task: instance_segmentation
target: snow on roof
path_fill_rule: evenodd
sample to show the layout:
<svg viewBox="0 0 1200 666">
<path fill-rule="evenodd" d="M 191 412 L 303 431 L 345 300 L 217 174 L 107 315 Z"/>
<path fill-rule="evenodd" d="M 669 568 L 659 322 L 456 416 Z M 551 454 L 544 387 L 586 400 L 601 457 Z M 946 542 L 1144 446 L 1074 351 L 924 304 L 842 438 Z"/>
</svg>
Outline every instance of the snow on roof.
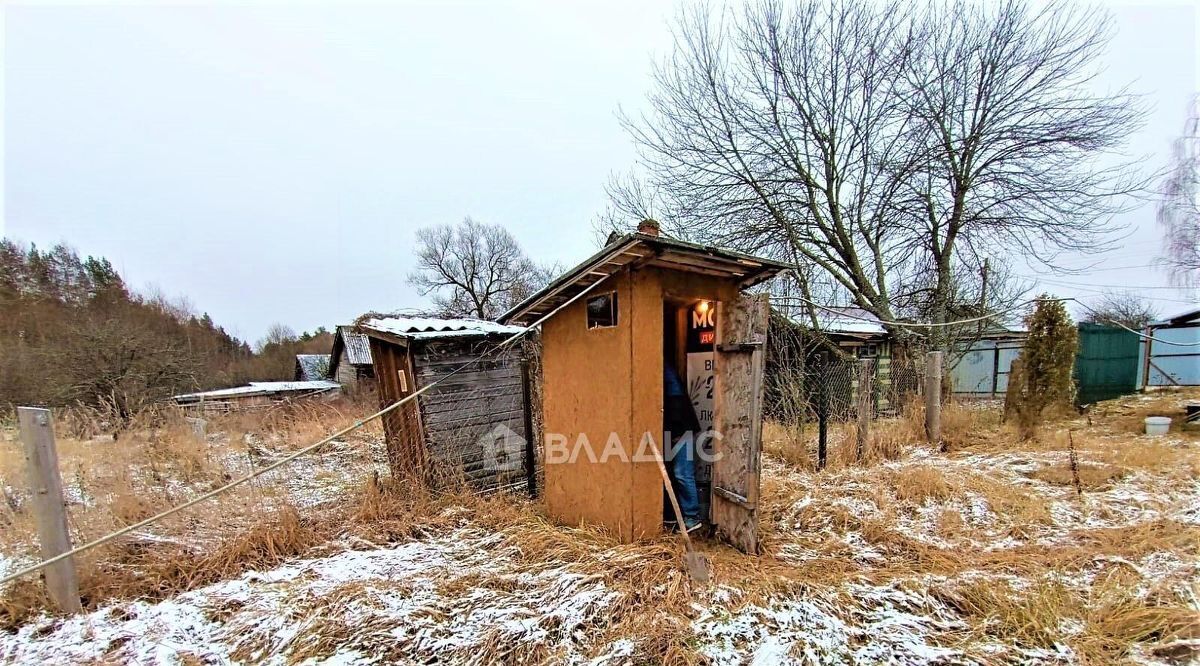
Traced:
<svg viewBox="0 0 1200 666">
<path fill-rule="evenodd" d="M 201 392 L 177 395 L 173 398 L 178 401 L 192 401 L 204 399 L 216 399 L 234 397 L 245 397 L 253 395 L 276 393 L 309 392 L 322 392 L 340 388 L 337 382 L 325 380 L 315 381 L 288 381 L 266 382 L 252 382 L 245 386 Z"/>
<path fill-rule="evenodd" d="M 412 339 L 429 339 L 443 337 L 479 336 L 495 334 L 500 335 L 513 335 L 525 331 L 524 327 L 500 324 L 492 321 L 468 318 L 445 319 L 441 318 L 403 316 L 371 319 L 365 321 L 360 324 L 360 328 Z"/>
<path fill-rule="evenodd" d="M 817 320 L 820 330 L 829 333 L 835 333 L 859 335 L 882 335 L 887 333 L 886 329 L 876 316 L 860 308 L 854 307 L 831 307 L 817 310 Z M 806 315 L 795 315 L 792 320 L 797 324 L 808 326 L 811 322 Z"/>
<path fill-rule="evenodd" d="M 348 362 L 352 365 L 372 365 L 372 358 L 369 343 L 367 336 L 354 331 L 350 326 L 338 326 L 338 333 L 344 346 Z"/>
</svg>

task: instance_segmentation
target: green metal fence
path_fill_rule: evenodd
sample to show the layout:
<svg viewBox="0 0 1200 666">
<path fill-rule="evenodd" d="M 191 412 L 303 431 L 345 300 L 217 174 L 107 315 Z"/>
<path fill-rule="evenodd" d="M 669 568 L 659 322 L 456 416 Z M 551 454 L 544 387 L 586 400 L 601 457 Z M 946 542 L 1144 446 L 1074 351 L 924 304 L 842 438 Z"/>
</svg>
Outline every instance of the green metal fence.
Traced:
<svg viewBox="0 0 1200 666">
<path fill-rule="evenodd" d="M 1077 404 L 1087 404 L 1137 392 L 1137 371 L 1139 359 L 1139 338 L 1134 334 L 1121 328 L 1092 324 L 1079 324 L 1079 344 L 1074 373 L 1077 386 Z"/>
</svg>

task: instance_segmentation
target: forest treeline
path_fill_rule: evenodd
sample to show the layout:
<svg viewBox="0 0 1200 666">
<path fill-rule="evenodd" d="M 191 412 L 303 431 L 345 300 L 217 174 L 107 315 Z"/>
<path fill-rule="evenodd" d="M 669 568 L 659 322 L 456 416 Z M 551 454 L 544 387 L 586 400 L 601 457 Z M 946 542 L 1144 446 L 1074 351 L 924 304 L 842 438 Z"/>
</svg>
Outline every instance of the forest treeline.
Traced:
<svg viewBox="0 0 1200 666">
<path fill-rule="evenodd" d="M 332 337 L 322 329 L 299 336 L 278 325 L 255 348 L 225 331 L 207 313 L 197 314 L 184 302 L 173 302 L 161 295 L 132 291 L 105 257 L 84 257 L 61 243 L 48 251 L 4 239 L 0 241 L 0 406 L 6 411 L 15 405 L 91 405 L 125 418 L 146 405 L 181 392 L 237 385 L 248 381 L 292 379 L 295 353 L 328 353 Z"/>
</svg>

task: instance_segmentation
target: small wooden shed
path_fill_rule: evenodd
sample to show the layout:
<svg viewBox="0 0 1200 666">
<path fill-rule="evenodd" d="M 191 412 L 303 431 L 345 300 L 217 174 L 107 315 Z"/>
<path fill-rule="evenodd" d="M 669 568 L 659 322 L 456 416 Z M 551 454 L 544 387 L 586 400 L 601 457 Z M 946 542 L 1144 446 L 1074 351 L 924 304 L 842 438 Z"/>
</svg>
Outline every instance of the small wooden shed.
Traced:
<svg viewBox="0 0 1200 666">
<path fill-rule="evenodd" d="M 544 496 L 549 514 L 565 524 L 589 523 L 603 526 L 626 541 L 660 534 L 664 524 L 664 491 L 654 454 L 664 455 L 663 383 L 665 363 L 676 368 L 687 386 L 703 428 L 708 427 L 721 438 L 711 440 L 697 463 L 697 478 L 704 512 L 718 534 L 746 552 L 758 552 L 757 515 L 761 442 L 762 373 L 769 309 L 765 295 L 747 295 L 743 290 L 771 278 L 786 267 L 779 262 L 660 236 L 656 223 L 646 221 L 634 233 L 612 239 L 606 247 L 503 315 L 500 321 L 530 325 L 549 315 L 542 325 L 543 429 L 545 436 Z"/>
<path fill-rule="evenodd" d="M 328 367 L 328 378 L 339 383 L 345 391 L 352 394 L 371 390 L 374 386 L 375 375 L 368 338 L 360 332 L 355 331 L 352 326 L 342 325 L 336 327 Z"/>
<path fill-rule="evenodd" d="M 383 417 L 390 465 L 395 469 L 415 474 L 436 485 L 463 481 L 482 491 L 530 484 L 534 463 L 526 433 L 528 418 L 526 398 L 528 372 L 517 343 L 497 350 L 497 345 L 526 329 L 475 319 L 444 319 L 421 317 L 366 318 L 356 328 L 369 342 L 381 408 L 439 382 L 412 401 Z"/>
</svg>

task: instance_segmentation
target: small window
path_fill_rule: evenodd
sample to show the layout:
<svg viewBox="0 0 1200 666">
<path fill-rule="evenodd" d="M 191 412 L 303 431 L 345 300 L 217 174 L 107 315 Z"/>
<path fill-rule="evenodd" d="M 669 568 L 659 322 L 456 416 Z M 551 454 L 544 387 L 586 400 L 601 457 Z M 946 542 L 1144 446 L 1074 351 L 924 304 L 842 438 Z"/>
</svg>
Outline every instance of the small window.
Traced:
<svg viewBox="0 0 1200 666">
<path fill-rule="evenodd" d="M 617 325 L 618 304 L 616 291 L 589 298 L 586 303 L 587 309 L 587 328 L 613 327 Z"/>
</svg>

